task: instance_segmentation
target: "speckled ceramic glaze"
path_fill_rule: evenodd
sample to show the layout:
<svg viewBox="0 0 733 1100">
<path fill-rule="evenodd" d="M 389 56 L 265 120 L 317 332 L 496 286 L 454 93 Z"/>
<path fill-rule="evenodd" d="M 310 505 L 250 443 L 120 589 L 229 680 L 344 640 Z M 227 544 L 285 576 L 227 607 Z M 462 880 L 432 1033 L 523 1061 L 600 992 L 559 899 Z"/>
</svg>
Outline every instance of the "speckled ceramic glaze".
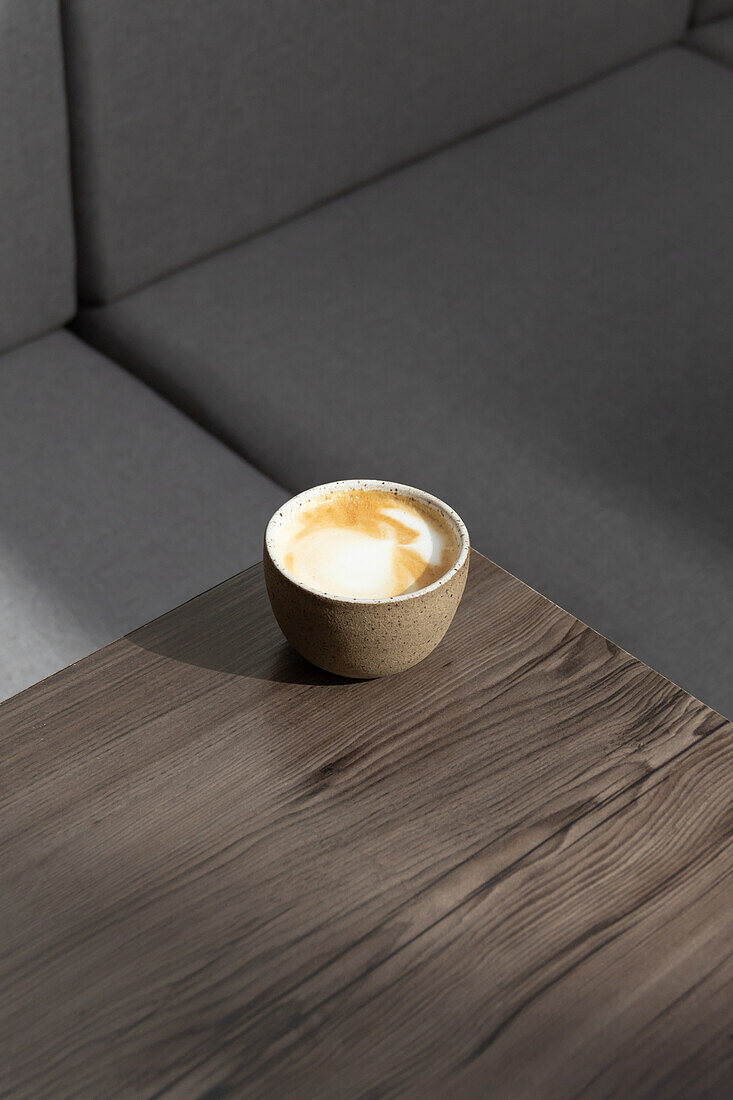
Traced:
<svg viewBox="0 0 733 1100">
<path fill-rule="evenodd" d="M 264 554 L 264 572 L 269 597 L 276 620 L 290 644 L 312 663 L 335 674 L 356 679 L 375 678 L 400 672 L 418 663 L 436 647 L 448 629 L 464 591 L 469 565 L 469 538 L 467 529 L 458 515 L 439 499 L 426 492 L 392 482 L 369 480 L 348 480 L 315 487 L 291 499 L 272 517 L 265 533 Z M 278 557 L 276 537 L 280 527 L 297 508 L 330 491 L 378 488 L 421 501 L 436 511 L 452 526 L 458 540 L 458 554 L 454 565 L 432 585 L 411 593 L 378 599 L 338 598 L 304 585 L 289 574 Z"/>
</svg>

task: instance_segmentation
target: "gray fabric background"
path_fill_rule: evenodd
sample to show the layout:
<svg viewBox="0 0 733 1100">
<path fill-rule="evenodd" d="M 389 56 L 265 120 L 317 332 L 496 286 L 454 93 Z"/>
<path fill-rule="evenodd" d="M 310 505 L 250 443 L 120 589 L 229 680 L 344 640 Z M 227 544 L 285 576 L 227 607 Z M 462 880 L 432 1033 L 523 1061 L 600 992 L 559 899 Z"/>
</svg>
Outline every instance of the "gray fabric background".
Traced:
<svg viewBox="0 0 733 1100">
<path fill-rule="evenodd" d="M 196 0 L 66 0 L 64 5 L 81 261 L 81 296 L 102 302 L 231 243 L 387 168 L 682 35 L 689 11 L 688 0 L 457 0 L 320 0 L 319 4 L 292 0 L 220 0 L 206 4 Z"/>
<path fill-rule="evenodd" d="M 701 22 L 730 14 L 733 14 L 733 4 L 732 0 L 696 0 L 693 10 L 693 17 L 696 22 Z"/>
<path fill-rule="evenodd" d="M 19 690 L 259 559 L 264 525 L 286 494 L 122 370 L 64 331 L 28 344 L 0 358 L 0 513 L 3 519 L 0 558 L 0 698 Z"/>
<path fill-rule="evenodd" d="M 672 49 L 348 196 L 266 236 L 186 270 L 106 309 L 88 311 L 81 322 L 88 336 L 192 411 L 271 475 L 293 489 L 339 477 L 371 476 L 401 479 L 441 494 L 463 513 L 478 548 L 711 704 L 733 715 L 733 513 L 730 411 L 733 394 L 733 271 L 730 266 L 733 73 L 690 50 Z"/>
<path fill-rule="evenodd" d="M 690 40 L 696 47 L 715 59 L 733 66 L 733 18 L 716 21 L 700 27 L 691 33 Z"/>
<path fill-rule="evenodd" d="M 58 11 L 56 0 L 0 0 L 0 351 L 70 319 L 75 307 L 72 223 L 67 138 Z"/>
</svg>

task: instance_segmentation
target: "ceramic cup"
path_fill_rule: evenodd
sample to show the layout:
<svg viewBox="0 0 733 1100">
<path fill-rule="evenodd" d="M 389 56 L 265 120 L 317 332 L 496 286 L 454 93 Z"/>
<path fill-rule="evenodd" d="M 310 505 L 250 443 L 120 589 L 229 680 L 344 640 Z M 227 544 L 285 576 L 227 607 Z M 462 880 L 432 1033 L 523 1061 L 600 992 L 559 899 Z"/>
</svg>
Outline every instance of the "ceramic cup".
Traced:
<svg viewBox="0 0 733 1100">
<path fill-rule="evenodd" d="M 264 549 L 264 572 L 269 599 L 276 619 L 287 640 L 307 660 L 328 671 L 348 678 L 367 679 L 390 675 L 408 669 L 426 657 L 438 644 L 448 629 L 464 591 L 469 565 L 469 536 L 465 525 L 455 511 L 436 497 L 422 490 L 387 481 L 357 479 L 334 482 L 309 489 L 285 503 L 272 517 L 265 532 Z M 382 598 L 336 597 L 303 584 L 290 574 L 277 555 L 277 534 L 294 510 L 330 491 L 377 489 L 414 499 L 435 510 L 455 530 L 458 546 L 457 559 L 445 574 L 429 586 L 407 594 Z"/>
</svg>

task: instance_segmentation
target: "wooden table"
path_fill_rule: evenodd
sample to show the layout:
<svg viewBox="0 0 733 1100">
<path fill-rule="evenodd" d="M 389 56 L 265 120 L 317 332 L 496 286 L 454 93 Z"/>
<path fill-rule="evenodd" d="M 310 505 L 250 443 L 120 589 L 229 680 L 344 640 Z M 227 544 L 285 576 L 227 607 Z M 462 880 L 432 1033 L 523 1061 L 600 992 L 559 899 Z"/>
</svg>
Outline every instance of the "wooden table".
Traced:
<svg viewBox="0 0 733 1100">
<path fill-rule="evenodd" d="M 364 1097 L 419 1095 L 423 1098 L 728 1097 L 733 1095 L 733 727 L 711 710 L 475 553 L 467 593 L 445 642 L 421 666 L 393 680 L 344 682 L 306 665 L 285 646 L 271 617 L 258 565 L 0 706 L 2 744 L 0 1094 L 15 1097 Z"/>
</svg>

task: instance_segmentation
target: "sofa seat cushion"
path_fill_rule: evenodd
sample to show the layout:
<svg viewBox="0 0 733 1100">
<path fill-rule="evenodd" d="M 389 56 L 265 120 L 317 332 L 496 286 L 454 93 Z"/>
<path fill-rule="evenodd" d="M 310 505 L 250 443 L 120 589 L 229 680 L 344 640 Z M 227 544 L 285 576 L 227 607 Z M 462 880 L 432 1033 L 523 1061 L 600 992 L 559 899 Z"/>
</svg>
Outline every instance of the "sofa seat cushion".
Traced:
<svg viewBox="0 0 733 1100">
<path fill-rule="evenodd" d="M 0 356 L 0 698 L 16 692 L 261 558 L 262 531 L 270 514 L 284 500 L 285 493 L 135 379 L 69 333 L 61 331 Z"/>
<path fill-rule="evenodd" d="M 729 65 L 733 66 L 733 17 L 702 25 L 693 31 L 689 37 L 690 44 L 717 60 Z"/>
<path fill-rule="evenodd" d="M 477 548 L 713 705 L 733 713 L 733 510 L 730 417 L 733 400 L 733 268 L 730 264 L 733 74 L 694 52 L 675 47 L 369 186 L 245 245 L 218 255 L 113 305 L 82 314 L 85 335 L 172 397 L 276 480 L 293 489 L 339 477 L 386 477 L 423 486 L 443 496 L 464 514 Z"/>
</svg>

